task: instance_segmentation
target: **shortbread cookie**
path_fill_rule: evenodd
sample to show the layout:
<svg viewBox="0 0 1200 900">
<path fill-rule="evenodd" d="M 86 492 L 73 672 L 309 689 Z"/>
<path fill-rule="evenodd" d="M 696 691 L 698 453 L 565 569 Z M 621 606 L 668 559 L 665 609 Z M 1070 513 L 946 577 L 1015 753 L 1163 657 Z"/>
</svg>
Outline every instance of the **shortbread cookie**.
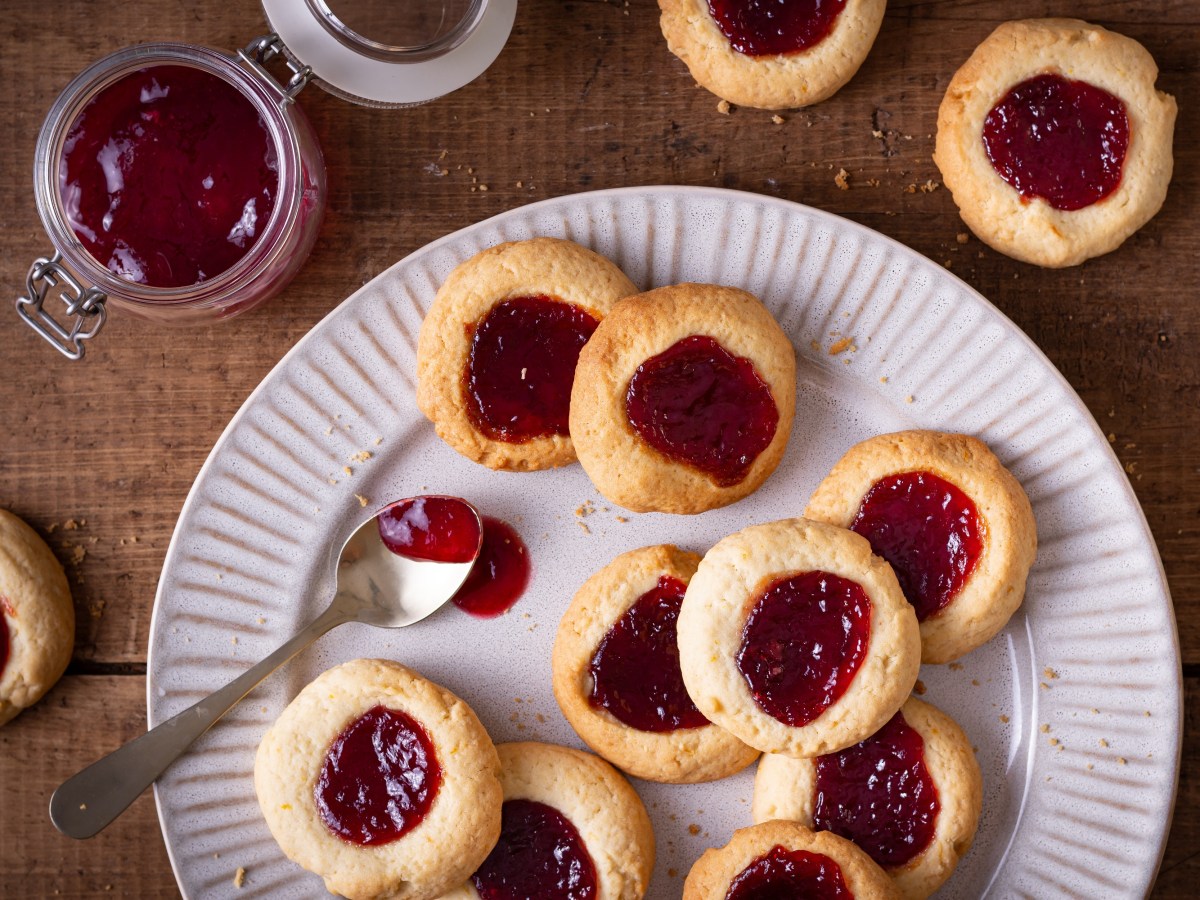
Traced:
<svg viewBox="0 0 1200 900">
<path fill-rule="evenodd" d="M 327 670 L 298 694 L 263 737 L 255 761 L 255 789 L 268 826 L 286 856 L 322 877 L 329 891 L 356 899 L 431 900 L 460 883 L 486 858 L 501 831 L 500 761 L 489 736 L 466 702 L 400 664 L 385 660 L 360 659 Z"/>
<path fill-rule="evenodd" d="M 626 298 L 616 305 L 582 351 L 571 398 L 570 428 L 581 463 L 598 489 L 608 500 L 635 511 L 695 513 L 729 504 L 751 493 L 769 476 L 782 458 L 792 426 L 795 397 L 795 350 L 776 321 L 753 295 L 733 288 L 699 284 L 679 284 Z"/>
<path fill-rule="evenodd" d="M 751 3 L 744 0 L 659 0 L 662 31 L 672 53 L 685 63 L 696 82 L 730 103 L 766 109 L 777 109 L 808 106 L 829 98 L 853 77 L 870 51 L 883 19 L 887 0 L 793 0 L 787 3 Z"/>
<path fill-rule="evenodd" d="M 499 744 L 504 799 L 502 831 L 498 841 L 484 862 L 465 884 L 445 896 L 442 900 L 479 900 L 483 897 L 547 898 L 591 898 L 595 900 L 638 900 L 645 894 L 654 862 L 655 844 L 650 819 L 637 793 L 613 768 L 593 755 L 561 746 L 532 742 Z"/>
<path fill-rule="evenodd" d="M 900 900 L 900 895 L 887 875 L 860 849 L 850 842 L 828 832 L 814 832 L 795 822 L 773 821 L 737 830 L 725 847 L 707 850 L 692 867 L 684 883 L 683 900 L 759 900 L 763 898 L 852 898 L 856 900 Z"/>
<path fill-rule="evenodd" d="M 980 45 L 952 79 L 940 107 L 934 157 L 967 225 L 986 244 L 1019 260 L 1047 267 L 1071 266 L 1115 249 L 1159 211 L 1173 171 L 1172 141 L 1176 112 L 1175 99 L 1154 89 L 1158 68 L 1147 50 L 1132 39 L 1073 18 L 1013 21 L 1001 25 Z"/>
<path fill-rule="evenodd" d="M 687 695 L 679 665 L 676 619 L 687 586 L 701 557 L 666 544 L 625 552 L 593 575 L 582 585 L 560 622 L 552 656 L 554 694 L 566 718 L 590 748 L 631 775 L 658 782 L 689 783 L 720 779 L 740 770 L 757 758 L 760 753 L 706 719 Z"/>
<path fill-rule="evenodd" d="M 921 900 L 931 895 L 948 879 L 973 842 L 982 806 L 982 777 L 969 740 L 954 720 L 929 704 L 911 697 L 893 719 L 868 740 L 835 754 L 804 760 L 768 754 L 760 763 L 756 777 L 752 811 L 755 823 L 779 819 L 794 820 L 809 828 L 830 831 L 857 844 L 892 877 L 906 900 Z"/>
<path fill-rule="evenodd" d="M 21 711 L 37 702 L 59 679 L 69 663 L 74 645 L 75 615 L 67 579 L 61 566 L 50 549 L 31 527 L 10 512 L 0 509 L 0 726 L 9 721 Z"/>
<path fill-rule="evenodd" d="M 678 623 L 681 668 L 687 690 L 706 717 L 764 752 L 806 757 L 843 749 L 873 734 L 900 708 L 916 681 L 921 657 L 918 623 L 888 564 L 873 554 L 866 540 L 847 530 L 803 519 L 791 519 L 746 528 L 718 543 L 704 557 L 687 590 Z"/>
<path fill-rule="evenodd" d="M 567 240 L 537 238 L 492 247 L 458 265 L 441 287 L 423 323 L 419 336 L 417 402 L 423 413 L 433 422 L 440 437 L 462 455 L 495 469 L 533 470 L 565 465 L 576 459 L 567 427 L 570 394 L 578 352 L 617 299 L 635 293 L 637 289 L 615 265 L 594 252 Z"/>
<path fill-rule="evenodd" d="M 867 538 L 875 552 L 890 563 L 921 624 L 922 660 L 928 664 L 952 661 L 988 641 L 1003 628 L 1022 602 L 1028 572 L 1036 557 L 1037 537 L 1032 508 L 1020 484 L 983 442 L 970 436 L 926 431 L 908 431 L 871 438 L 851 448 L 815 490 L 805 513 L 806 517 L 853 530 Z"/>
</svg>

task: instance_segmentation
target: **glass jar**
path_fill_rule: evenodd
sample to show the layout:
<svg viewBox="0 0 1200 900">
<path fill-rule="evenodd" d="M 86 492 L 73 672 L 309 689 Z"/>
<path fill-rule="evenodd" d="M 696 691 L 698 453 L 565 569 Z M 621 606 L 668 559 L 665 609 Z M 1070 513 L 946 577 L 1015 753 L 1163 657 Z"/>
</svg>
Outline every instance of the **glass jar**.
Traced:
<svg viewBox="0 0 1200 900">
<path fill-rule="evenodd" d="M 515 16 L 516 0 L 440 0 L 396 6 L 392 3 L 336 1 L 339 8 L 348 6 L 357 18 L 351 26 L 332 7 L 334 0 L 262 0 L 274 33 L 258 39 L 234 55 L 179 42 L 134 46 L 107 56 L 80 73 L 57 98 L 42 127 L 35 151 L 34 184 L 37 209 L 56 252 L 34 262 L 28 273 L 25 295 L 17 298 L 18 315 L 67 357 L 77 360 L 84 355 L 84 343 L 101 329 L 109 306 L 146 320 L 170 324 L 228 318 L 252 308 L 278 293 L 300 269 L 313 246 L 325 206 L 325 170 L 321 152 L 306 116 L 294 98 L 311 79 L 338 96 L 362 105 L 400 107 L 426 102 L 470 82 L 489 66 L 505 44 Z M 161 288 L 123 278 L 91 254 L 72 226 L 60 182 L 66 167 L 64 144 L 84 108 L 109 87 L 134 73 L 164 65 L 196 68 L 231 85 L 257 112 L 274 152 L 277 180 L 274 205 L 265 225 L 242 257 L 224 270 L 192 285 Z M 291 79 L 281 84 L 265 67 L 276 56 L 286 59 Z M 43 304 L 56 293 L 65 305 L 66 317 L 60 322 Z M 385 36 L 384 40 L 366 38 L 361 32 L 363 21 Z"/>
</svg>

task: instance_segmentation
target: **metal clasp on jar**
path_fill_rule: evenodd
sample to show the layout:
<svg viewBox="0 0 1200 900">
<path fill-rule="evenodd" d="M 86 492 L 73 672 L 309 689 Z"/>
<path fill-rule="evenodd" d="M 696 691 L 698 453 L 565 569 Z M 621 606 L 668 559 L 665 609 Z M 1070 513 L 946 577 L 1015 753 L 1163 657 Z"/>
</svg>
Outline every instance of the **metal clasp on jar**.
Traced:
<svg viewBox="0 0 1200 900">
<path fill-rule="evenodd" d="M 82 343 L 96 335 L 106 321 L 105 293 L 94 286 L 85 286 L 61 264 L 62 255 L 56 252 L 51 258 L 38 258 L 30 268 L 26 281 L 27 294 L 16 299 L 16 311 L 28 325 L 67 358 L 77 361 L 83 357 L 85 349 Z M 65 303 L 68 320 L 64 325 L 43 307 L 46 297 L 56 287 L 60 287 L 59 298 Z"/>
</svg>

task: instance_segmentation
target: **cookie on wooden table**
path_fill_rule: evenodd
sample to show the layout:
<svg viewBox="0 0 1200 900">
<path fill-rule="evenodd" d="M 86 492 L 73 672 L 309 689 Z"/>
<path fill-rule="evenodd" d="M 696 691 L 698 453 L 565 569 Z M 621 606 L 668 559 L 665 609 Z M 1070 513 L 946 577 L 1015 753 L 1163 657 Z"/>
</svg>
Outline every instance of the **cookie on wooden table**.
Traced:
<svg viewBox="0 0 1200 900">
<path fill-rule="evenodd" d="M 954 75 L 940 106 L 934 158 L 967 226 L 984 242 L 1015 259 L 1047 267 L 1068 267 L 1111 251 L 1153 217 L 1162 206 L 1173 169 L 1172 142 L 1176 112 L 1175 99 L 1154 89 L 1158 68 L 1148 51 L 1134 39 L 1073 18 L 1012 21 L 999 25 Z"/>
<path fill-rule="evenodd" d="M 754 821 L 793 820 L 811 829 L 830 831 L 855 843 L 889 874 L 906 900 L 921 900 L 930 896 L 946 881 L 973 844 L 982 806 L 982 776 L 968 737 L 951 717 L 930 705 L 912 697 L 879 732 L 859 744 L 833 754 L 806 760 L 767 754 L 757 769 L 752 810 Z"/>
<path fill-rule="evenodd" d="M 254 786 L 268 827 L 286 856 L 323 878 L 330 892 L 357 899 L 432 900 L 463 881 L 486 858 L 501 830 L 500 760 L 485 729 L 464 701 L 409 669 L 388 660 L 360 659 L 329 669 L 302 690 L 265 734 L 255 756 Z"/>
<path fill-rule="evenodd" d="M 441 286 L 420 330 L 417 358 L 417 405 L 433 423 L 439 436 L 462 455 L 495 469 L 528 470 L 551 468 L 576 460 L 568 428 L 569 398 L 579 351 L 617 299 L 635 293 L 637 289 L 612 262 L 573 242 L 550 238 L 538 238 L 492 246 L 457 266 Z"/>
<path fill-rule="evenodd" d="M 0 725 L 6 723 L 24 709 L 36 703 L 59 679 L 69 663 L 74 645 L 75 613 L 67 579 L 61 566 L 50 549 L 31 527 L 14 514 L 0 508 Z"/>
<path fill-rule="evenodd" d="M 564 715 L 583 740 L 596 752 L 631 775 L 657 782 L 690 783 L 720 779 L 748 766 L 760 753 L 703 717 L 687 693 L 679 666 L 676 618 L 687 586 L 701 557 L 666 544 L 625 552 L 594 574 L 580 588 L 559 624 L 552 657 L 554 694 Z"/>
</svg>

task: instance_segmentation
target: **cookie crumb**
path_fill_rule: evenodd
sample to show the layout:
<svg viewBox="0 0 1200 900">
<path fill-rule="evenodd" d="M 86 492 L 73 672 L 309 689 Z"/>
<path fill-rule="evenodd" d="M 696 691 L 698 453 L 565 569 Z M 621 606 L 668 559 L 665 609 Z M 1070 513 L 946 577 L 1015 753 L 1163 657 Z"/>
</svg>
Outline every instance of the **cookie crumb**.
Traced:
<svg viewBox="0 0 1200 900">
<path fill-rule="evenodd" d="M 239 889 L 244 886 L 246 871 L 244 867 L 238 867 L 233 878 L 233 885 Z"/>
<path fill-rule="evenodd" d="M 690 835 L 695 836 L 700 834 L 701 828 L 697 825 L 693 823 L 688 825 L 688 831 Z"/>
<path fill-rule="evenodd" d="M 577 521 L 576 523 L 580 528 L 585 535 L 591 534 L 590 529 L 586 523 L 582 521 Z"/>
<path fill-rule="evenodd" d="M 1050 729 L 1050 725 L 1048 724 L 1043 724 L 1040 728 L 1041 733 L 1049 733 Z"/>
<path fill-rule="evenodd" d="M 833 181 L 839 190 L 846 191 L 850 189 L 849 180 L 850 175 L 844 168 L 840 168 Z"/>
<path fill-rule="evenodd" d="M 615 519 L 618 523 L 625 523 L 629 521 L 627 517 L 621 516 L 616 516 Z"/>
<path fill-rule="evenodd" d="M 914 403 L 914 398 L 911 394 L 905 398 L 905 403 L 910 405 Z"/>
<path fill-rule="evenodd" d="M 1008 724 L 1011 718 L 1007 715 L 1003 715 L 1003 714 L 999 716 L 999 721 L 1004 724 Z"/>
<path fill-rule="evenodd" d="M 887 376 L 881 376 L 879 380 L 881 384 L 887 384 L 889 380 Z"/>
<path fill-rule="evenodd" d="M 362 450 L 350 456 L 351 461 L 360 463 L 371 459 L 373 455 L 370 451 Z"/>
<path fill-rule="evenodd" d="M 723 115 L 727 115 L 730 113 L 731 105 L 727 100 L 721 99 L 716 106 L 717 112 Z"/>
<path fill-rule="evenodd" d="M 1043 674 L 1047 679 L 1052 680 L 1057 679 L 1059 676 L 1057 672 L 1051 667 L 1047 666 L 1043 671 Z"/>
<path fill-rule="evenodd" d="M 783 124 L 786 120 L 781 116 L 777 114 L 771 116 L 771 120 L 774 124 L 779 125 Z"/>
<path fill-rule="evenodd" d="M 963 670 L 964 666 L 962 663 L 956 662 L 952 662 L 948 664 L 948 669 L 951 671 L 959 671 Z"/>
<path fill-rule="evenodd" d="M 927 689 L 925 683 L 919 679 L 914 683 L 913 693 L 919 696 L 925 695 Z"/>
<path fill-rule="evenodd" d="M 940 184 L 930 179 L 920 186 L 920 191 L 923 193 L 931 193 L 937 190 L 940 186 Z"/>
<path fill-rule="evenodd" d="M 677 877 L 678 873 L 675 868 L 668 868 L 667 875 L 668 873 L 668 877 L 673 878 Z"/>
<path fill-rule="evenodd" d="M 348 466 L 343 466 L 342 471 L 345 475 L 349 476 L 353 475 L 353 470 Z"/>
<path fill-rule="evenodd" d="M 959 245 L 964 245 L 968 243 L 969 237 L 968 233 L 964 232 L 959 232 L 956 236 L 956 240 Z"/>
<path fill-rule="evenodd" d="M 838 355 L 847 350 L 854 350 L 852 337 L 843 337 L 829 347 L 828 354 L 832 356 Z"/>
<path fill-rule="evenodd" d="M 1109 747 L 1109 742 L 1105 739 L 1101 738 L 1098 743 L 1100 747 L 1105 748 Z"/>
<path fill-rule="evenodd" d="M 359 502 L 361 507 L 365 507 L 369 504 L 369 499 L 361 494 L 355 493 L 354 495 Z"/>
<path fill-rule="evenodd" d="M 1117 763 L 1122 766 L 1127 764 L 1127 760 L 1123 757 L 1118 757 L 1117 759 Z"/>
</svg>

